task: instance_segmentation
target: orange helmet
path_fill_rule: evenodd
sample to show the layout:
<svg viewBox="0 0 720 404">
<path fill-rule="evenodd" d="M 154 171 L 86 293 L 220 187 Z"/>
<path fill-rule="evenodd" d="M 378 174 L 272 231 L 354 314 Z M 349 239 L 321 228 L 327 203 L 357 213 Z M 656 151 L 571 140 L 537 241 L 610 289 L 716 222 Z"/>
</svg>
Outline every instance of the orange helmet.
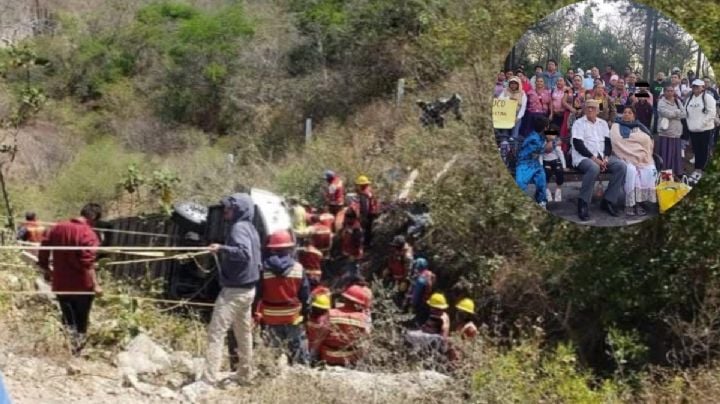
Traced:
<svg viewBox="0 0 720 404">
<path fill-rule="evenodd" d="M 294 247 L 295 243 L 291 234 L 288 230 L 281 230 L 273 233 L 269 236 L 268 241 L 267 247 L 271 249 L 278 249 Z"/>
<path fill-rule="evenodd" d="M 370 304 L 369 297 L 364 288 L 358 285 L 352 285 L 343 292 L 341 296 L 347 300 L 361 306 L 365 308 L 369 308 Z"/>
</svg>

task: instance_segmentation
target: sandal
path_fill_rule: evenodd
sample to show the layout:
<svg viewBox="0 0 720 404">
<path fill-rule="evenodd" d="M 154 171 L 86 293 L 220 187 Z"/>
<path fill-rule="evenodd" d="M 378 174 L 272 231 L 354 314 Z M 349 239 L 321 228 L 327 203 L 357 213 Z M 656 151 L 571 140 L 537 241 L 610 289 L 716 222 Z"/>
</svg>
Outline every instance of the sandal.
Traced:
<svg viewBox="0 0 720 404">
<path fill-rule="evenodd" d="M 635 205 L 635 211 L 634 213 L 638 216 L 643 216 L 647 214 L 647 212 L 639 205 Z"/>
</svg>

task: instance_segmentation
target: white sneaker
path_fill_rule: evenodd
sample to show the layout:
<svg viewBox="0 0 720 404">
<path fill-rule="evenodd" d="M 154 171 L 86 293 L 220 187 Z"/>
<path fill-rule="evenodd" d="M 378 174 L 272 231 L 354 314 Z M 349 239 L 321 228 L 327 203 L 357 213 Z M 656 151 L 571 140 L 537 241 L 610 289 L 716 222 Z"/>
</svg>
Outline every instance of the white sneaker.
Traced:
<svg viewBox="0 0 720 404">
<path fill-rule="evenodd" d="M 561 202 L 562 200 L 562 193 L 560 188 L 557 188 L 555 192 L 555 196 L 554 198 L 555 202 Z"/>
<path fill-rule="evenodd" d="M 552 202 L 553 200 L 552 196 L 552 192 L 548 189 L 546 189 L 546 196 L 547 202 Z"/>
<path fill-rule="evenodd" d="M 542 209 L 547 209 L 547 202 L 543 201 L 544 202 L 540 202 L 539 204 Z"/>
<path fill-rule="evenodd" d="M 695 157 L 694 157 L 690 159 L 689 162 L 690 164 L 694 164 L 695 162 Z"/>
</svg>

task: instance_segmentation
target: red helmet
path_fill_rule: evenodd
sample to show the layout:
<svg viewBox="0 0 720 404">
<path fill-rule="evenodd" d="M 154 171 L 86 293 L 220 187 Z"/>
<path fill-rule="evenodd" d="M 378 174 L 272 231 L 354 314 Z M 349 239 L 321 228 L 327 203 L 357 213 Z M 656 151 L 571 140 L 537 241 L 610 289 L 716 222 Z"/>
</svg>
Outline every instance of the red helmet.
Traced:
<svg viewBox="0 0 720 404">
<path fill-rule="evenodd" d="M 295 246 L 295 243 L 291 234 L 288 230 L 281 230 L 273 233 L 269 236 L 268 241 L 267 247 L 271 249 L 276 249 L 289 248 Z"/>
<path fill-rule="evenodd" d="M 361 306 L 365 308 L 369 308 L 370 304 L 369 297 L 364 288 L 358 285 L 352 285 L 343 292 L 341 296 L 347 300 Z"/>
</svg>

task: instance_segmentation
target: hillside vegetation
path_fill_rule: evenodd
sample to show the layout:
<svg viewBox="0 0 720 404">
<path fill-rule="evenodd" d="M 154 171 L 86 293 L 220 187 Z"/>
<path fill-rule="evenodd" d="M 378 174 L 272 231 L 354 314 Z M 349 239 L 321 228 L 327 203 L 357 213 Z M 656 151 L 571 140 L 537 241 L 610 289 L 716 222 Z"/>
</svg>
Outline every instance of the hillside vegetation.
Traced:
<svg viewBox="0 0 720 404">
<path fill-rule="evenodd" d="M 191 199 L 209 203 L 245 184 L 317 200 L 321 170 L 331 167 L 350 180 L 360 173 L 369 174 L 382 197 L 391 198 L 412 168 L 421 171 L 414 193 L 430 204 L 435 224 L 423 242 L 448 286 L 457 284 L 481 302 L 479 317 L 488 327 L 486 358 L 469 371 L 478 401 L 599 401 L 606 399 L 677 400 L 684 394 L 700 398 L 719 389 L 715 374 L 720 328 L 716 320 L 720 257 L 720 193 L 717 158 L 699 186 L 666 216 L 624 229 L 580 227 L 545 214 L 515 187 L 496 154 L 489 113 L 495 74 L 513 43 L 531 23 L 568 2 L 544 0 L 443 0 L 131 1 L 97 0 L 84 12 L 55 3 L 53 30 L 1 50 L 0 113 L 4 123 L 3 135 L 18 135 L 18 156 L 5 170 L 16 212 L 35 209 L 43 219 L 70 216 L 88 199 L 103 203 L 113 215 L 129 215 L 161 209 L 163 191 L 172 191 L 172 200 Z M 689 0 L 680 5 L 664 0 L 647 0 L 693 34 L 713 64 L 718 61 L 720 4 Z M 428 99 L 461 93 L 466 117 L 441 130 L 420 127 L 415 98 Z M 406 79 L 406 96 L 401 105 L 394 104 L 394 88 L 399 78 Z M 313 118 L 313 142 L 304 145 L 304 121 Z M 456 155 L 457 163 L 435 184 L 434 175 Z M 139 192 L 127 193 L 139 175 L 148 180 Z"/>
</svg>

